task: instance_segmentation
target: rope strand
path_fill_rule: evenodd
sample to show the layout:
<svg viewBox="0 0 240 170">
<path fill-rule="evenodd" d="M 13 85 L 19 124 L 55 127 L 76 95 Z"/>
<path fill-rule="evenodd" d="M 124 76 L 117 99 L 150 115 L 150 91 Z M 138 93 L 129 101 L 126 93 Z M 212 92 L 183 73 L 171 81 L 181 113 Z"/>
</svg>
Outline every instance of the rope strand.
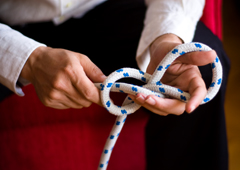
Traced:
<svg viewBox="0 0 240 170">
<path fill-rule="evenodd" d="M 189 43 L 180 45 L 171 50 L 164 58 L 158 66 L 152 76 L 151 75 L 139 70 L 131 68 L 124 68 L 117 70 L 109 75 L 105 81 L 102 84 L 98 83 L 94 84 L 101 90 L 101 99 L 104 107 L 111 113 L 117 116 L 115 123 L 105 144 L 101 157 L 99 165 L 98 170 L 106 170 L 108 165 L 111 154 L 116 142 L 119 135 L 123 127 L 126 120 L 128 114 L 132 114 L 142 106 L 135 103 L 128 97 L 124 101 L 122 106 L 117 106 L 111 101 L 110 96 L 110 91 L 121 92 L 129 94 L 137 95 L 139 93 L 143 93 L 147 95 L 155 95 L 164 98 L 168 96 L 175 98 L 184 102 L 187 102 L 190 98 L 190 94 L 179 89 L 162 83 L 160 81 L 165 72 L 169 67 L 174 60 L 180 56 L 186 53 L 196 51 L 209 51 L 213 49 L 201 43 Z M 212 79 L 212 83 L 208 89 L 207 94 L 201 104 L 206 103 L 213 99 L 219 90 L 221 85 L 222 79 L 222 67 L 218 56 L 211 65 L 213 74 Z M 142 86 L 142 87 L 134 85 L 123 83 L 114 83 L 121 78 L 134 78 L 142 81 L 147 84 Z"/>
</svg>

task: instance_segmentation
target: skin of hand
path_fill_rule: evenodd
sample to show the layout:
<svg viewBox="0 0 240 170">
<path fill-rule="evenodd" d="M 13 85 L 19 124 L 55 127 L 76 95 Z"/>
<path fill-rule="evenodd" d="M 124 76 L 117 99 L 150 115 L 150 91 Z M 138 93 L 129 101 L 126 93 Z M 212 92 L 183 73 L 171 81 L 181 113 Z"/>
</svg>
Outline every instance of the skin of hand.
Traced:
<svg viewBox="0 0 240 170">
<path fill-rule="evenodd" d="M 62 49 L 58 49 L 47 47 L 39 47 L 32 52 L 32 53 L 25 64 L 21 72 L 20 76 L 24 78 L 32 83 L 41 102 L 46 106 L 58 109 L 76 108 L 89 107 L 93 103 L 101 105 L 100 98 L 100 93 L 93 83 L 98 82 L 103 82 L 106 77 L 98 67 L 86 56 L 82 54 Z"/>
<path fill-rule="evenodd" d="M 196 109 L 203 100 L 207 94 L 207 90 L 204 82 L 199 71 L 198 66 L 206 65 L 214 61 L 216 57 L 216 52 L 212 50 L 207 52 L 203 51 L 201 52 L 195 52 L 187 53 L 177 58 L 170 66 L 161 80 L 162 83 L 178 88 L 184 91 L 189 92 L 191 96 L 190 100 L 186 103 L 180 101 L 176 99 L 160 98 L 153 95 L 146 96 L 145 94 L 140 93 L 135 96 L 129 95 L 133 100 L 135 102 L 141 105 L 151 111 L 155 113 L 160 115 L 165 116 L 169 114 L 180 115 L 185 111 L 190 113 Z M 180 38 L 173 34 L 166 34 L 159 37 L 151 44 L 150 49 L 151 60 L 147 69 L 147 72 L 151 74 L 153 73 L 158 65 L 168 52 L 178 45 L 183 44 Z"/>
</svg>

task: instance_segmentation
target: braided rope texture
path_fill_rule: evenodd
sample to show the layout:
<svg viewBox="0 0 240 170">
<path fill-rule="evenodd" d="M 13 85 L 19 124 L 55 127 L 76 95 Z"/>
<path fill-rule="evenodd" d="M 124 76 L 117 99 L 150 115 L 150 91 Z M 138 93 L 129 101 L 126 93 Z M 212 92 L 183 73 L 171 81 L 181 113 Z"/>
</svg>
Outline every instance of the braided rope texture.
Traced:
<svg viewBox="0 0 240 170">
<path fill-rule="evenodd" d="M 169 97 L 177 99 L 186 102 L 190 99 L 190 94 L 179 89 L 162 83 L 160 81 L 165 72 L 174 60 L 180 56 L 186 53 L 197 51 L 208 51 L 213 50 L 209 47 L 201 43 L 193 42 L 191 43 L 184 44 L 177 46 L 168 53 L 160 63 L 157 67 L 155 71 L 152 75 L 136 69 L 130 68 L 124 68 L 117 70 L 109 75 L 106 80 L 102 83 L 97 83 L 94 85 L 101 90 L 101 99 L 104 107 L 111 113 L 117 116 L 117 117 L 109 136 L 105 144 L 101 157 L 99 165 L 98 170 L 106 170 L 113 149 L 123 126 L 126 120 L 128 114 L 132 114 L 142 106 L 135 103 L 128 96 L 123 102 L 122 106 L 118 106 L 113 103 L 110 98 L 110 91 L 116 92 L 120 92 L 135 95 L 139 93 L 143 93 L 147 95 L 155 95 L 164 98 Z M 222 66 L 217 55 L 216 58 L 211 64 L 213 76 L 212 77 L 212 82 L 208 89 L 207 94 L 201 104 L 206 103 L 213 99 L 219 90 L 221 85 L 222 79 Z M 147 84 L 140 87 L 135 85 L 123 83 L 114 83 L 118 80 L 124 78 L 134 78 L 142 81 Z"/>
</svg>

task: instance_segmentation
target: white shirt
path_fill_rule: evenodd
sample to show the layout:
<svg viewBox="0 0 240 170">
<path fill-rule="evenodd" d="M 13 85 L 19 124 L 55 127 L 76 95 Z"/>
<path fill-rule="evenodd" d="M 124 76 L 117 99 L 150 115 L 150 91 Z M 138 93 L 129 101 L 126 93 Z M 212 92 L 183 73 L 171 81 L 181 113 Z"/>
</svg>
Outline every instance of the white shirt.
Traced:
<svg viewBox="0 0 240 170">
<path fill-rule="evenodd" d="M 168 33 L 172 33 L 178 36 L 185 42 L 191 42 L 193 38 L 197 22 L 200 18 L 205 4 L 205 0 L 145 0 L 148 7 L 145 20 L 144 21 L 144 28 L 139 43 L 137 51 L 136 58 L 138 65 L 141 70 L 145 72 L 150 60 L 149 45 L 159 36 Z M 106 0 L 28 0 L 0 0 L 0 19 L 10 25 L 15 25 L 45 21 L 52 21 L 57 25 L 72 17 L 81 17 L 88 11 Z M 24 94 L 21 89 L 16 83 L 19 79 L 19 76 L 24 65 L 31 53 L 38 47 L 45 45 L 31 39 L 12 29 L 8 26 L 0 23 L 0 83 L 1 83 L 17 94 L 23 96 Z"/>
</svg>

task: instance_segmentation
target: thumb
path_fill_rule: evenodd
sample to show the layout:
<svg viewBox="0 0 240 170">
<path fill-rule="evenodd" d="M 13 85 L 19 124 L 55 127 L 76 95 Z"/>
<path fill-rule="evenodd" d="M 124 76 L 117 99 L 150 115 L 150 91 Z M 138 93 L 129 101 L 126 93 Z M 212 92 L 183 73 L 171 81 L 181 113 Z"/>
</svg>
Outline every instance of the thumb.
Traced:
<svg viewBox="0 0 240 170">
<path fill-rule="evenodd" d="M 80 61 L 83 68 L 87 76 L 91 81 L 95 83 L 99 83 L 103 82 L 106 78 L 106 77 L 103 73 L 100 68 L 99 68 L 86 56 L 82 56 L 81 60 Z"/>
<path fill-rule="evenodd" d="M 200 51 L 187 53 L 179 57 L 177 60 L 182 62 L 183 63 L 187 64 L 191 64 L 195 65 L 200 66 L 206 65 L 213 62 L 216 58 L 217 55 L 215 51 L 213 50 L 209 51 Z"/>
</svg>

